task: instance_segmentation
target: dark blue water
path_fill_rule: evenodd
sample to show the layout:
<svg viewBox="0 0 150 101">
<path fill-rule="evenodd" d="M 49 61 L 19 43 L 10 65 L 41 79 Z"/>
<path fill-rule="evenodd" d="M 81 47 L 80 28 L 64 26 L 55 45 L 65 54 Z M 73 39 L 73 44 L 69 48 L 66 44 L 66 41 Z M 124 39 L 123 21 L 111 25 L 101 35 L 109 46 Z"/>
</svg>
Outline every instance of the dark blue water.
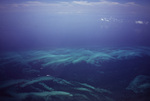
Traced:
<svg viewBox="0 0 150 101">
<path fill-rule="evenodd" d="M 84 13 L 82 14 L 78 13 L 60 14 L 54 13 L 56 9 L 50 13 L 38 11 L 29 11 L 22 8 L 13 11 L 9 8 L 5 11 L 1 10 L 0 15 L 0 101 L 150 101 L 150 28 L 150 20 L 148 14 L 142 15 L 138 14 L 128 15 L 120 13 L 104 14 L 90 11 L 90 13 Z M 33 4 L 31 2 L 26 4 Z"/>
<path fill-rule="evenodd" d="M 13 51 L 1 52 L 0 57 L 0 68 L 1 83 L 0 88 L 1 92 L 0 97 L 2 101 L 49 101 L 149 101 L 150 81 L 150 61 L 150 47 L 144 47 L 141 46 L 137 47 L 109 47 L 105 48 L 100 47 L 72 48 L 57 48 L 41 50 L 40 49 L 32 50 Z"/>
</svg>

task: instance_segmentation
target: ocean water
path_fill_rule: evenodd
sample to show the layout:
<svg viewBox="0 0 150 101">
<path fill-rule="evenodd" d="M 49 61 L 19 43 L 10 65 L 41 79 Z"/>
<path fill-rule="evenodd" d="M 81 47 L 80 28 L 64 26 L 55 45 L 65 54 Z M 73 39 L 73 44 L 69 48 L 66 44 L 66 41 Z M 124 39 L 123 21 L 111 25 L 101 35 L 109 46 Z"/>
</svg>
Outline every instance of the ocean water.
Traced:
<svg viewBox="0 0 150 101">
<path fill-rule="evenodd" d="M 99 47 L 73 48 L 57 48 L 41 50 L 40 49 L 32 50 L 15 51 L 1 52 L 0 57 L 0 68 L 0 85 L 0 99 L 3 101 L 149 101 L 150 99 L 150 61 L 150 47 L 138 46 L 140 47 L 109 47 L 105 48 Z"/>
<path fill-rule="evenodd" d="M 149 18 L 143 15 L 139 16 L 127 15 L 99 14 L 95 13 L 85 14 L 78 14 L 66 13 L 52 14 L 40 12 L 32 11 L 17 11 L 15 8 L 15 11 L 1 12 L 0 35 L 0 101 L 150 101 L 150 22 Z M 26 4 L 33 4 L 35 2 L 29 2 Z M 41 4 L 36 2 L 37 5 Z"/>
</svg>

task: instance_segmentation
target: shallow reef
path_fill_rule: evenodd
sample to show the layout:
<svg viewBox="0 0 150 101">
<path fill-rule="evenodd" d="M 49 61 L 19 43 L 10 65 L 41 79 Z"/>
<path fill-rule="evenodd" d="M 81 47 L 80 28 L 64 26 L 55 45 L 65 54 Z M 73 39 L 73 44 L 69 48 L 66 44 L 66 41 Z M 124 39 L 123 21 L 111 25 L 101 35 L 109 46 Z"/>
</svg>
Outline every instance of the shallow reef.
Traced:
<svg viewBox="0 0 150 101">
<path fill-rule="evenodd" d="M 75 48 L 61 48 L 45 49 L 20 51 L 16 51 L 0 52 L 0 74 L 1 78 L 0 87 L 0 99 L 3 101 L 150 101 L 150 94 L 150 72 L 149 74 L 150 66 L 150 47 L 139 47 L 111 47 L 107 48 L 97 47 Z"/>
</svg>

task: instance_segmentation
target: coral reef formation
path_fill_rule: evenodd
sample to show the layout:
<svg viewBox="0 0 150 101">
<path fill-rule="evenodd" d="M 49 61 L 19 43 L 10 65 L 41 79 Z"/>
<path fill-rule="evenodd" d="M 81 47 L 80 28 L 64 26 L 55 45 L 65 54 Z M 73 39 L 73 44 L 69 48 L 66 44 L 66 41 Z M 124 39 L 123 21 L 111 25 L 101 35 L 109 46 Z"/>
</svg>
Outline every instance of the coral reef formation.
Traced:
<svg viewBox="0 0 150 101">
<path fill-rule="evenodd" d="M 79 101 L 92 101 L 90 100 L 98 101 L 102 100 L 103 101 L 110 101 L 108 98 L 112 100 L 114 100 L 111 98 L 107 96 L 111 94 L 111 91 L 104 89 L 96 88 L 92 86 L 85 83 L 75 82 L 70 82 L 63 79 L 50 76 L 42 76 L 44 77 L 39 77 L 31 79 L 25 80 L 12 80 L 1 83 L 0 90 L 1 90 L 5 89 L 6 90 L 2 93 L 6 95 L 2 97 L 4 98 L 0 98 L 4 101 L 28 101 L 32 100 L 41 101 L 74 101 L 75 99 Z"/>
</svg>

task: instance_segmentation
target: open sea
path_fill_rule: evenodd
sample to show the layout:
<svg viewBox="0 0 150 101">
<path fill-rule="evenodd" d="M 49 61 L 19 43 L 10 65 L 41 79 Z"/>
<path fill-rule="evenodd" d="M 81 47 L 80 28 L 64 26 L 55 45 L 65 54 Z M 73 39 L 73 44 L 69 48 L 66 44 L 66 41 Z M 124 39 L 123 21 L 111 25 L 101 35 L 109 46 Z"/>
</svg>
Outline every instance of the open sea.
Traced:
<svg viewBox="0 0 150 101">
<path fill-rule="evenodd" d="M 3 2 L 0 6 L 0 101 L 150 101 L 150 21 L 149 16 L 143 15 L 138 16 L 134 11 L 131 15 L 124 11 L 127 7 L 138 12 L 139 10 L 133 8 L 135 7 L 141 7 L 131 2 L 129 3 L 119 3 L 106 1 L 102 1 L 97 3 L 82 1 L 67 2 L 45 3 L 34 1 L 20 3 L 20 1 L 15 4 L 6 4 Z M 100 8 L 96 7 L 102 4 L 109 8 L 106 13 L 102 12 L 105 7 Z M 117 6 L 116 10 L 117 14 L 110 11 L 112 5 L 112 11 Z M 124 13 L 120 13 L 122 9 Z M 118 8 L 123 6 L 123 9 Z M 4 9 L 6 5 L 7 9 Z M 75 11 L 79 9 L 76 13 Z"/>
</svg>

